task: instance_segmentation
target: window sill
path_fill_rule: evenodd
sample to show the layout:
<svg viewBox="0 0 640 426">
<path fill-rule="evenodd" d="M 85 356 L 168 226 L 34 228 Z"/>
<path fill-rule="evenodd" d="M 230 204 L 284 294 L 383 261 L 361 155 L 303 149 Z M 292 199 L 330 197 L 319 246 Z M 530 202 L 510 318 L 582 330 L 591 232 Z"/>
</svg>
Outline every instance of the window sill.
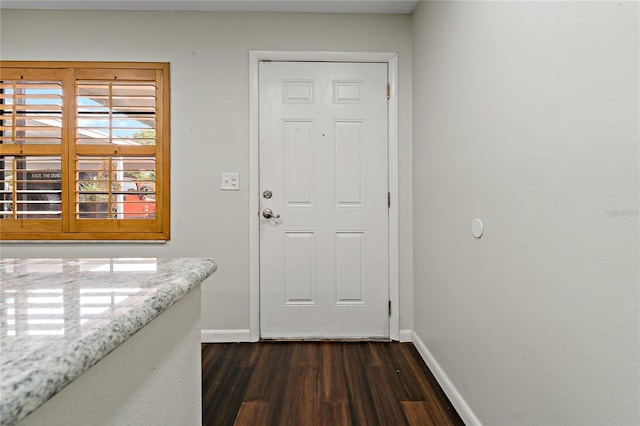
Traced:
<svg viewBox="0 0 640 426">
<path fill-rule="evenodd" d="M 60 243 L 65 244 L 166 244 L 169 240 L 0 240 L 0 246 L 6 244 L 56 244 Z"/>
</svg>

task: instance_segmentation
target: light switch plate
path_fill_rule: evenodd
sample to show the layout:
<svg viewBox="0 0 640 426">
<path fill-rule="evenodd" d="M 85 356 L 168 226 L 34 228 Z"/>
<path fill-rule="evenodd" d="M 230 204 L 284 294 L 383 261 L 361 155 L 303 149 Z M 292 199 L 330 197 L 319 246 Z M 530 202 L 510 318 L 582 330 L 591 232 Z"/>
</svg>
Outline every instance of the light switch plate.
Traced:
<svg viewBox="0 0 640 426">
<path fill-rule="evenodd" d="M 221 190 L 238 191 L 240 189 L 239 174 L 240 173 L 225 172 L 221 174 Z"/>
</svg>

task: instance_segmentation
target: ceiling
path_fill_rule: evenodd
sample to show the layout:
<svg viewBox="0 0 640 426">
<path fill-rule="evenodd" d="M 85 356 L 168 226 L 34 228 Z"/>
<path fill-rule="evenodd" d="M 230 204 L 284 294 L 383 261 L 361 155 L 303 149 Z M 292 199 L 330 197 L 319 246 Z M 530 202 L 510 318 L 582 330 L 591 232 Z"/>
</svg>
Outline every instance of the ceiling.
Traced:
<svg viewBox="0 0 640 426">
<path fill-rule="evenodd" d="M 107 10 L 150 11 L 201 11 L 224 12 L 296 12 L 319 13 L 370 13 L 393 14 L 411 14 L 419 1 L 407 0 L 0 0 L 0 9 L 33 9 L 56 10 Z"/>
</svg>

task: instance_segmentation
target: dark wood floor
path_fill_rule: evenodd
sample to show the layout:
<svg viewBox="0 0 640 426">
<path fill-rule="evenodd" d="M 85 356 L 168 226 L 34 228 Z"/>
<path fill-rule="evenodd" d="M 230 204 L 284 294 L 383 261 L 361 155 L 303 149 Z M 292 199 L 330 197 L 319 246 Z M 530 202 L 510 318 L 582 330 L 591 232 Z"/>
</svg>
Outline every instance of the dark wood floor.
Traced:
<svg viewBox="0 0 640 426">
<path fill-rule="evenodd" d="M 332 426 L 347 425 L 464 425 L 416 350 L 411 343 L 359 342 L 260 342 L 262 343 L 202 344 L 203 384 L 203 424 L 207 426 L 242 425 L 328 425 Z"/>
</svg>

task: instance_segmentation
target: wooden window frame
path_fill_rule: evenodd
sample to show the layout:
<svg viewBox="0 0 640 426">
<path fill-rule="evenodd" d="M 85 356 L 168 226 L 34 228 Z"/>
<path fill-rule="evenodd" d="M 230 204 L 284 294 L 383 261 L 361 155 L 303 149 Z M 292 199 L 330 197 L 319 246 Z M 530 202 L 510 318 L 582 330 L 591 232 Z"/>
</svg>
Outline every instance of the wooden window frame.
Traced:
<svg viewBox="0 0 640 426">
<path fill-rule="evenodd" d="M 39 241 L 90 240 L 94 241 L 125 240 L 139 241 L 143 240 L 166 241 L 170 239 L 170 87 L 169 64 L 161 62 L 134 62 L 0 61 L 0 81 L 8 80 L 21 72 L 37 76 L 40 69 L 42 75 L 59 75 L 62 83 L 62 135 L 60 144 L 0 144 L 0 156 L 61 156 L 61 185 L 62 211 L 60 219 L 24 219 L 20 218 L 0 219 L 0 241 Z M 100 144 L 76 144 L 77 121 L 76 80 L 88 80 L 105 81 L 117 78 L 118 74 L 125 75 L 128 81 L 155 81 L 155 145 L 123 146 L 110 143 Z M 151 218 L 105 218 L 101 219 L 81 218 L 76 211 L 78 200 L 76 164 L 80 156 L 112 158 L 121 156 L 153 157 L 155 161 L 155 216 Z"/>
</svg>

